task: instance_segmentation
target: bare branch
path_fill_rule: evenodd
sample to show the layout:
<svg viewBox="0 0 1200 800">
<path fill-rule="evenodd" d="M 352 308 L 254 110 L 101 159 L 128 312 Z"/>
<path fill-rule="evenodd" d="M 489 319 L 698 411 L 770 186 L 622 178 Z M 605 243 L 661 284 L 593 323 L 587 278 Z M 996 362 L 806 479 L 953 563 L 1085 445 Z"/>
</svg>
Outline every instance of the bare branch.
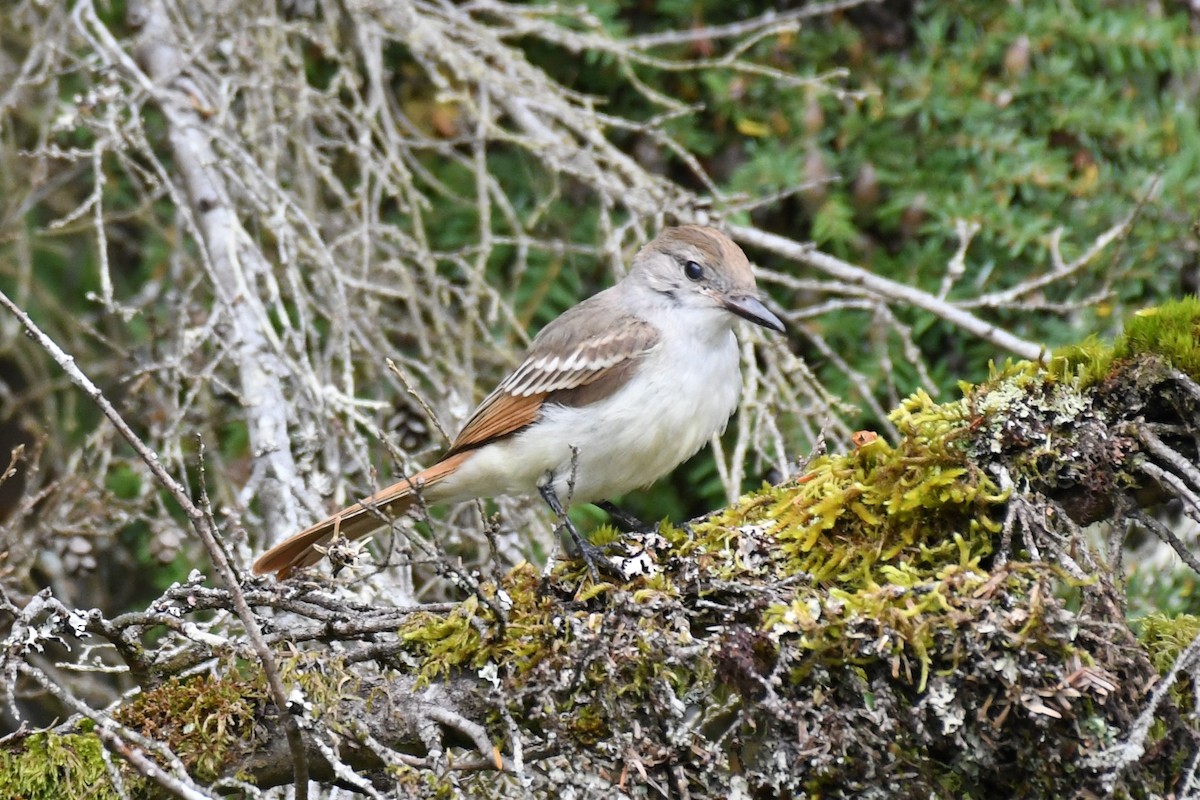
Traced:
<svg viewBox="0 0 1200 800">
<path fill-rule="evenodd" d="M 932 295 L 874 274 L 817 250 L 813 245 L 802 244 L 778 235 L 743 226 L 730 226 L 731 234 L 739 241 L 812 266 L 852 286 L 862 287 L 890 301 L 904 303 L 929 312 L 961 329 L 1021 358 L 1037 361 L 1046 353 L 1044 347 L 1016 336 L 971 314 L 957 305 L 944 302 Z"/>
</svg>

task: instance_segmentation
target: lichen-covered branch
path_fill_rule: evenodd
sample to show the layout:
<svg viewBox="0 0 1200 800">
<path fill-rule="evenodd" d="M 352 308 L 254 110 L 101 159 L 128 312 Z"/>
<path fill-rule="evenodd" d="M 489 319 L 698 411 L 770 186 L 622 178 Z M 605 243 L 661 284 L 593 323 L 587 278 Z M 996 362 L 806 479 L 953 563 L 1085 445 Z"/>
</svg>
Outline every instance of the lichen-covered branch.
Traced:
<svg viewBox="0 0 1200 800">
<path fill-rule="evenodd" d="M 726 797 L 732 792 L 859 797 L 911 795 L 1034 797 L 1176 791 L 1199 748 L 1188 683 L 1200 631 L 1159 622 L 1140 631 L 1124 621 L 1122 579 L 1079 526 L 1104 519 L 1115 529 L 1184 487 L 1168 480 L 1148 493 L 1146 463 L 1189 484 L 1197 462 L 1199 348 L 1180 333 L 1200 326 L 1200 302 L 1190 299 L 1132 319 L 1114 347 L 1089 344 L 1053 354 L 1044 365 L 1017 362 L 943 405 L 918 392 L 892 413 L 898 444 L 864 432 L 847 455 L 819 455 L 793 481 L 752 493 L 711 517 L 621 537 L 610 581 L 594 584 L 582 564 L 560 562 L 547 577 L 526 564 L 483 586 L 490 598 L 408 608 L 358 602 L 306 580 L 247 587 L 246 600 L 271 619 L 268 632 L 287 680 L 303 687 L 303 734 L 317 780 L 349 782 L 380 796 L 435 796 L 450 790 L 477 796 L 562 796 L 563 792 Z M 39 612 L 17 629 L 5 652 L 11 666 L 54 637 L 161 638 L 172 658 L 154 657 L 140 667 L 152 679 L 111 713 L 115 722 L 168 745 L 198 782 L 245 779 L 264 787 L 290 781 L 290 760 L 259 670 L 238 659 L 243 650 L 226 591 L 204 587 L 198 577 L 167 592 L 147 613 L 71 620 Z M 87 733 L 77 720 L 52 732 L 55 747 L 79 753 Z M 33 769 L 11 742 L 0 753 L 13 775 Z"/>
</svg>

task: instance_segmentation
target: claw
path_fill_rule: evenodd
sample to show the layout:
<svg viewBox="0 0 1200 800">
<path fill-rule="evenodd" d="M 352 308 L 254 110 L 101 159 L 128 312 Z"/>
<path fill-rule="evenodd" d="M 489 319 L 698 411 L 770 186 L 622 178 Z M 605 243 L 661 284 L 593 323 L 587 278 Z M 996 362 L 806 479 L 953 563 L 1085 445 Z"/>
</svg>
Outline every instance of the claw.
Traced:
<svg viewBox="0 0 1200 800">
<path fill-rule="evenodd" d="M 587 565 L 590 574 L 594 582 L 599 583 L 600 567 L 607 572 L 611 572 L 611 565 L 604 553 L 603 549 L 593 544 L 580 534 L 567 514 L 549 482 L 539 488 L 539 493 L 551 509 L 559 518 L 560 528 L 565 527 L 569 533 L 580 555 Z"/>
</svg>

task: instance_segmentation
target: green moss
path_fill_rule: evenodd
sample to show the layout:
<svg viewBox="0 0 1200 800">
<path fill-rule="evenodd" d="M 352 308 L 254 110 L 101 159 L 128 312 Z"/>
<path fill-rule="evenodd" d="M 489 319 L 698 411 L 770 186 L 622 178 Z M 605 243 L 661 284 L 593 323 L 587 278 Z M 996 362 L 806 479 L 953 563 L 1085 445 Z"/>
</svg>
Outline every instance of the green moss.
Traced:
<svg viewBox="0 0 1200 800">
<path fill-rule="evenodd" d="M 1194 296 L 1188 296 L 1179 300 L 1139 311 L 1127 321 L 1124 332 L 1114 344 L 1114 356 L 1119 359 L 1125 359 L 1140 355 L 1156 355 L 1184 372 L 1194 379 L 1200 378 L 1200 299 Z"/>
<path fill-rule="evenodd" d="M 216 779 L 235 756 L 240 747 L 249 743 L 265 698 L 261 679 L 245 678 L 231 665 L 220 678 L 206 674 L 184 679 L 173 679 L 141 693 L 114 713 L 117 721 L 170 747 L 197 780 L 208 783 Z M 117 798 L 101 755 L 102 742 L 88 731 L 92 723 L 86 722 L 85 732 L 63 735 L 42 731 L 18 738 L 0 750 L 0 796 L 30 800 L 70 798 Z M 127 768 L 119 757 L 112 761 L 122 772 L 126 789 L 136 794 L 145 779 Z"/>
<path fill-rule="evenodd" d="M 91 734 L 59 734 L 40 732 L 16 740 L 13 744 L 0 749 L 0 797 L 17 798 L 24 800 L 61 800 L 65 798 L 78 798 L 82 800 L 108 800 L 117 797 L 101 755 L 102 745 L 98 737 Z"/>
<path fill-rule="evenodd" d="M 594 745 L 608 737 L 611 733 L 605 716 L 596 707 L 584 707 L 573 718 L 572 730 L 577 740 L 586 745 Z"/>
<path fill-rule="evenodd" d="M 965 453 L 973 418 L 968 400 L 936 406 L 924 392 L 915 394 L 890 416 L 904 437 L 896 448 L 879 438 L 844 456 L 827 456 L 814 463 L 797 485 L 779 492 L 765 512 L 784 558 L 783 572 L 811 574 L 816 582 L 796 592 L 790 602 L 769 606 L 763 623 L 773 636 L 797 635 L 816 663 L 867 663 L 883 658 L 923 688 L 929 676 L 936 636 L 957 628 L 974 589 L 990 579 L 980 562 L 993 552 L 992 537 L 1001 529 L 994 516 L 1007 497 L 989 477 L 970 467 Z"/>
<path fill-rule="evenodd" d="M 1113 361 L 1113 349 L 1111 345 L 1102 341 L 1098 337 L 1093 335 L 1082 342 L 1061 348 L 1055 351 L 1047 366 L 1051 374 L 1060 379 L 1077 377 L 1082 386 L 1095 385 L 1108 375 Z"/>
<path fill-rule="evenodd" d="M 1155 667 L 1160 674 L 1165 674 L 1174 664 L 1179 655 L 1200 633 L 1200 616 L 1182 614 L 1172 617 L 1158 612 L 1139 619 L 1134 627 L 1139 639 L 1146 648 Z"/>
<path fill-rule="evenodd" d="M 552 597 L 542 589 L 540 576 L 531 564 L 523 564 L 506 574 L 501 588 L 503 601 L 492 583 L 484 584 L 483 589 L 493 601 L 510 607 L 503 637 L 485 636 L 487 632 L 495 630 L 496 621 L 488 608 L 475 596 L 469 597 L 448 615 L 415 614 L 401 630 L 401 636 L 423 655 L 421 675 L 424 680 L 433 680 L 461 668 L 481 668 L 492 659 L 519 672 L 525 672 L 552 651 L 557 631 L 555 620 L 561 611 Z M 590 589 L 592 597 L 608 589 L 608 583 Z"/>
<path fill-rule="evenodd" d="M 116 719 L 153 739 L 163 742 L 177 754 L 192 775 L 202 782 L 214 781 L 236 754 L 239 747 L 250 740 L 264 694 L 260 677 L 257 681 L 244 678 L 233 668 L 220 678 L 206 674 L 184 679 L 172 679 L 142 693 L 119 711 Z"/>
<path fill-rule="evenodd" d="M 1114 365 L 1142 355 L 1152 355 L 1179 369 L 1195 379 L 1200 377 L 1200 300 L 1192 295 L 1159 306 L 1144 309 L 1132 315 L 1126 322 L 1124 330 L 1111 346 L 1092 336 L 1082 342 L 1057 349 L 1047 364 L 1048 374 L 1060 380 L 1076 379 L 1082 388 L 1097 384 L 1109 376 Z"/>
</svg>

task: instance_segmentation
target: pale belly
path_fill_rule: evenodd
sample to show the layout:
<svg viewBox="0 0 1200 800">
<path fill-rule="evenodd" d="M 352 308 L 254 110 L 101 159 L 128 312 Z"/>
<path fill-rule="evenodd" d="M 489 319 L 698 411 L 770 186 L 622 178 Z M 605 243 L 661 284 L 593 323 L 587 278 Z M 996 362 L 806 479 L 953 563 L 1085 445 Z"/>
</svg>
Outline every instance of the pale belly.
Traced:
<svg viewBox="0 0 1200 800">
<path fill-rule="evenodd" d="M 511 494 L 529 494 L 549 481 L 564 504 L 603 500 L 652 483 L 698 451 L 714 434 L 723 430 L 737 405 L 741 386 L 738 348 L 731 330 L 717 344 L 685 342 L 670 352 L 657 353 L 651 364 L 669 364 L 668 368 L 641 369 L 632 384 L 641 384 L 634 389 L 626 388 L 587 408 L 547 405 L 539 421 L 505 441 L 491 443 L 474 454 L 451 476 L 427 492 L 432 501 L 450 501 Z"/>
</svg>

